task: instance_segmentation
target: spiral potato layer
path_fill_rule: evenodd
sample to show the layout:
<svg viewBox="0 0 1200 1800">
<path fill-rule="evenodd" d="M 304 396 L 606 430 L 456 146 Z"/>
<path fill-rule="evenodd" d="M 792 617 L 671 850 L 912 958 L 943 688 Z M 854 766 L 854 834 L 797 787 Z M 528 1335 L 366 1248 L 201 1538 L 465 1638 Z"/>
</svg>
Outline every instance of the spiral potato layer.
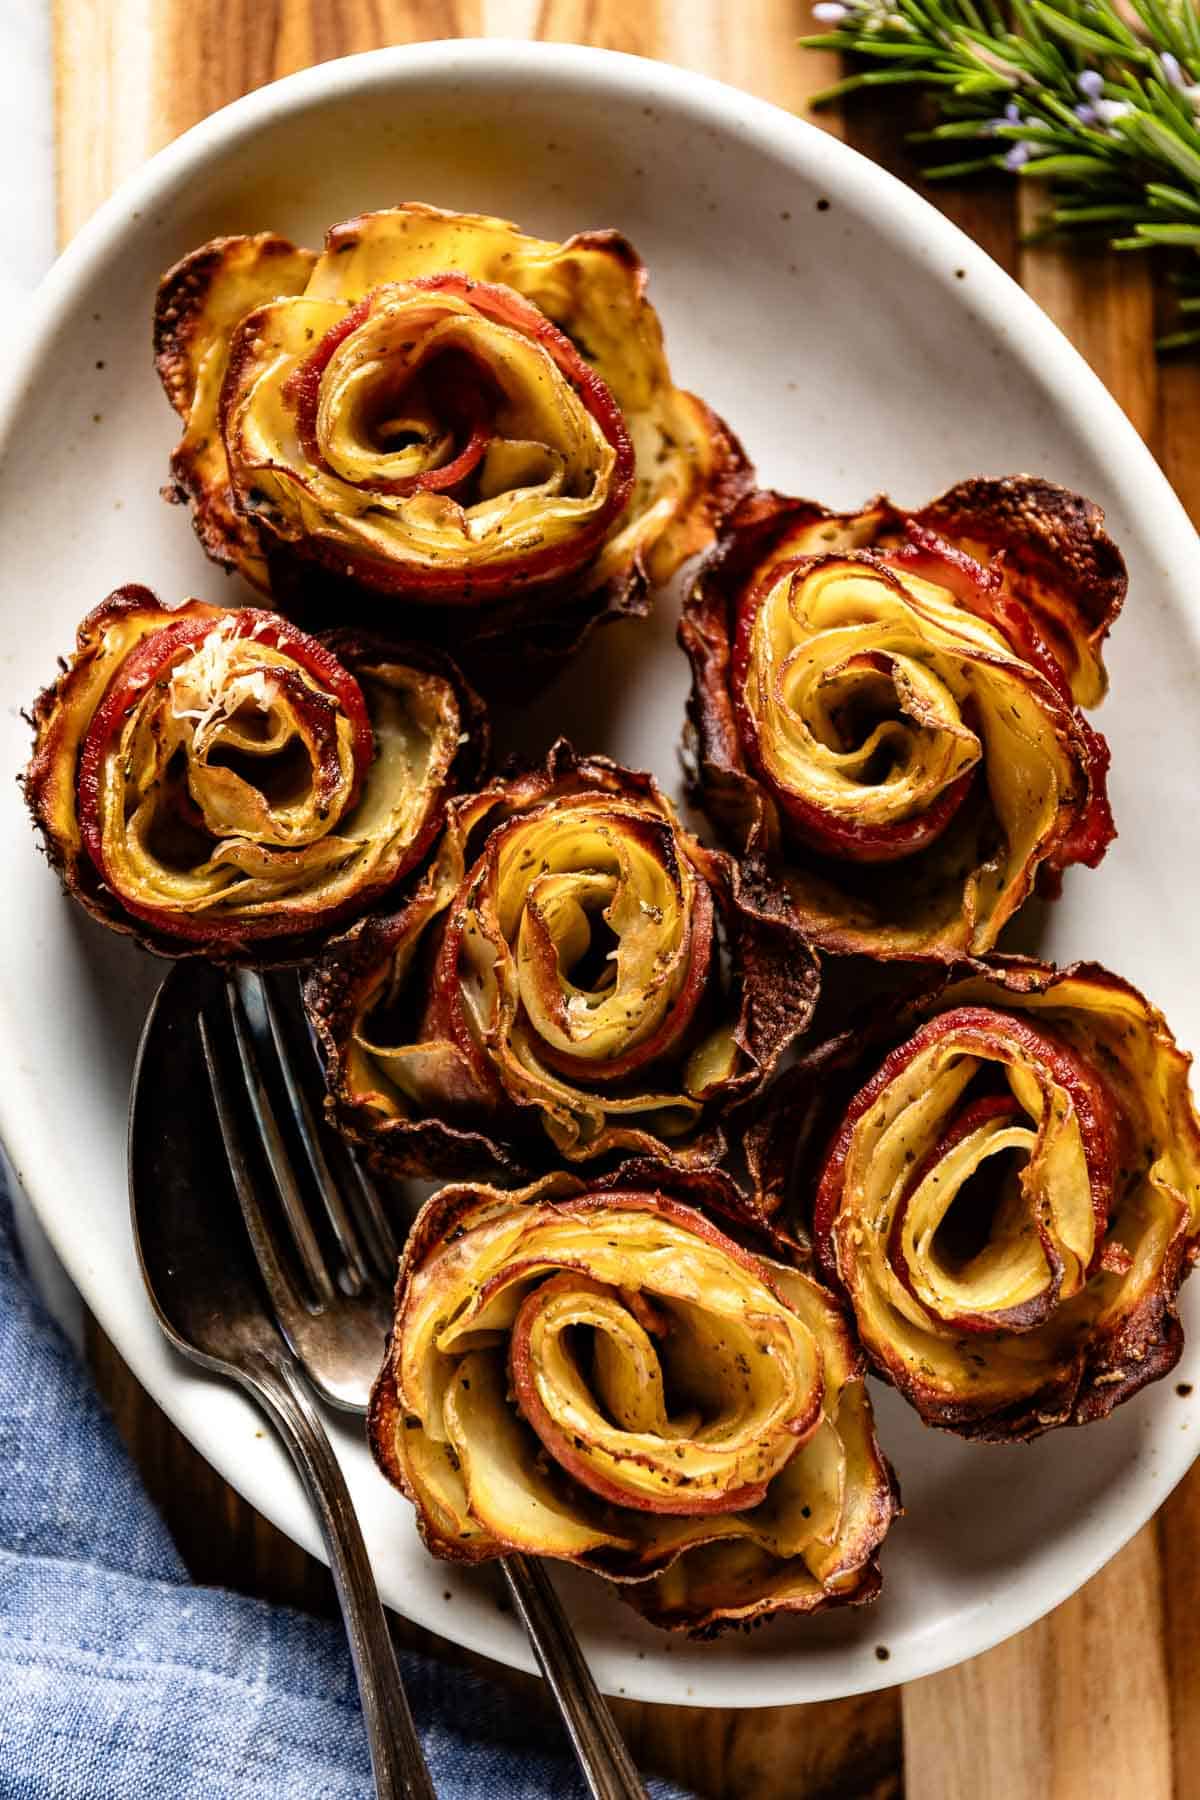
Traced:
<svg viewBox="0 0 1200 1800">
<path fill-rule="evenodd" d="M 711 1159 L 717 1146 L 706 1129 L 716 1111 L 754 1087 L 810 1015 L 816 969 L 802 937 L 782 918 L 779 896 L 747 891 L 733 865 L 690 838 L 651 779 L 558 747 L 546 769 L 503 779 L 453 807 L 428 879 L 409 905 L 390 918 L 367 922 L 330 949 L 307 986 L 310 1010 L 323 1043 L 342 1122 L 389 1158 L 422 1160 L 440 1139 L 442 1172 L 464 1172 L 496 1155 L 510 1165 L 556 1152 L 575 1161 L 616 1149 L 653 1150 L 668 1142 L 682 1155 Z"/>
<path fill-rule="evenodd" d="M 299 585 L 305 607 L 347 603 L 346 584 L 424 608 L 485 609 L 509 630 L 555 620 L 569 636 L 606 609 L 635 608 L 647 579 L 658 583 L 712 537 L 713 525 L 749 482 L 738 445 L 704 405 L 672 385 L 658 319 L 644 297 L 645 273 L 630 247 L 614 233 L 590 233 L 559 244 L 528 238 L 503 221 L 412 204 L 359 217 L 332 229 L 320 256 L 271 235 L 214 240 L 168 272 L 160 287 L 155 333 L 160 377 L 186 428 L 172 463 L 181 497 L 190 499 L 204 547 L 284 603 L 297 589 L 295 561 L 320 563 L 338 583 Z"/>
<path fill-rule="evenodd" d="M 1175 1297 L 1200 1242 L 1200 1129 L 1188 1093 L 1188 1064 L 1159 1014 L 1131 987 L 1092 964 L 1063 971 L 1016 963 L 995 976 L 956 980 L 916 1011 L 930 1015 L 876 1067 L 837 1122 L 817 1181 L 812 1230 L 821 1264 L 850 1299 L 867 1354 L 930 1422 L 986 1438 L 1028 1437 L 1057 1424 L 1097 1418 L 1175 1364 L 1183 1344 Z M 803 1108 L 784 1101 L 773 1128 L 779 1141 L 804 1135 Z M 809 1092 L 834 1086 L 836 1065 L 815 1052 Z"/>
<path fill-rule="evenodd" d="M 141 931 L 154 946 L 242 953 L 252 943 L 299 938 L 342 922 L 390 888 L 417 860 L 440 822 L 453 768 L 477 764 L 482 726 L 478 705 L 450 665 L 424 655 L 414 662 L 367 640 L 345 637 L 322 644 L 269 612 L 219 609 L 193 601 L 171 612 L 144 589 L 128 588 L 110 597 L 83 622 L 72 664 L 36 708 L 37 743 L 26 781 L 28 799 L 70 887 L 107 922 Z"/>
<path fill-rule="evenodd" d="M 834 951 L 944 960 L 989 949 L 1042 870 L 1052 879 L 1073 862 L 1097 863 L 1114 833 L 1106 795 L 1107 747 L 1079 712 L 1072 683 L 1094 700 L 1101 675 L 1099 645 L 1124 591 L 1123 569 L 1093 510 L 1063 491 L 1016 477 L 1007 482 L 968 484 L 908 518 L 881 500 L 857 515 L 835 515 L 805 502 L 760 493 L 739 507 L 686 605 L 680 636 L 692 660 L 691 741 L 698 799 L 738 851 L 765 851 L 784 871 L 798 919 L 819 945 Z M 1040 582 L 1020 575 L 1036 549 Z M 1014 494 L 1024 494 L 1028 509 L 1013 523 Z M 1050 587 L 1058 544 L 1058 587 Z"/>
<path fill-rule="evenodd" d="M 872 1557 L 896 1506 L 890 1477 L 877 1448 L 858 1362 L 837 1304 L 813 1280 L 743 1251 L 701 1214 L 653 1184 L 587 1189 L 569 1177 L 553 1176 L 515 1195 L 484 1187 L 444 1190 L 418 1219 L 402 1268 L 394 1338 L 372 1405 L 371 1439 L 382 1468 L 415 1501 L 426 1542 L 438 1554 L 472 1562 L 516 1549 L 572 1560 L 621 1581 L 634 1605 L 661 1624 L 705 1631 L 782 1609 L 807 1611 L 872 1595 L 878 1580 Z M 727 1184 L 714 1175 L 712 1201 L 728 1205 Z"/>
</svg>

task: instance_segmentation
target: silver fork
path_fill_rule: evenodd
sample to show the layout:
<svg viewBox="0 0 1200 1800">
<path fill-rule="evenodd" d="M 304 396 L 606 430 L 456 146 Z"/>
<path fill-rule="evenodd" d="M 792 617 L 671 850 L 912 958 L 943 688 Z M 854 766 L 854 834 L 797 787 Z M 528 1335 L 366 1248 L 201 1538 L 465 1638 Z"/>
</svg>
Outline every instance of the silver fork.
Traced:
<svg viewBox="0 0 1200 1800">
<path fill-rule="evenodd" d="M 364 1414 L 391 1318 L 398 1245 L 376 1184 L 349 1146 L 324 1124 L 323 1083 L 314 1047 L 300 1010 L 296 985 L 244 972 L 224 978 L 225 1018 L 217 1019 L 211 1006 L 201 1011 L 201 1035 L 223 1138 L 246 1227 L 281 1331 L 319 1393 L 339 1408 Z M 645 1790 L 541 1562 L 512 1554 L 501 1561 L 502 1575 L 556 1703 L 593 1800 L 646 1800 Z M 279 1203 L 274 1228 L 253 1177 L 254 1147 L 245 1141 L 250 1122 Z M 299 1174 L 292 1152 L 302 1155 L 308 1175 Z M 310 1211 L 305 1192 L 316 1194 L 320 1205 Z M 249 1106 L 238 1108 L 238 1090 L 244 1090 Z"/>
<path fill-rule="evenodd" d="M 208 1091 L 206 1060 L 213 1051 L 213 1010 L 225 1008 L 221 977 L 201 965 L 180 964 L 162 985 L 143 1029 L 134 1076 L 129 1125 L 129 1183 L 135 1244 L 149 1297 L 166 1335 L 182 1353 L 212 1372 L 237 1380 L 257 1401 L 279 1431 L 313 1502 L 327 1545 L 357 1675 L 377 1792 L 383 1800 L 436 1800 L 402 1684 L 384 1614 L 346 1484 L 301 1368 L 268 1313 L 259 1272 L 242 1224 L 213 1097 Z M 246 1180 L 243 1144 L 230 1151 L 240 1185 Z"/>
</svg>

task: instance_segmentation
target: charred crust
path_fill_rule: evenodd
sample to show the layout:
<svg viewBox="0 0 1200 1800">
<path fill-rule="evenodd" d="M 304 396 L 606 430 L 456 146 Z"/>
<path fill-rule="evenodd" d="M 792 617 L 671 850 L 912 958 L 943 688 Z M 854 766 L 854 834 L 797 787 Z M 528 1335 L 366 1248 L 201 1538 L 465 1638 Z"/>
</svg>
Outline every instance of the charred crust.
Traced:
<svg viewBox="0 0 1200 1800">
<path fill-rule="evenodd" d="M 628 238 L 614 228 L 589 229 L 573 235 L 563 242 L 563 253 L 584 252 L 606 256 L 621 267 L 630 279 L 638 302 L 643 301 L 647 284 L 647 272 L 644 262 Z"/>
<path fill-rule="evenodd" d="M 1057 589 L 1065 586 L 1088 628 L 1089 642 L 1098 646 L 1121 609 L 1127 589 L 1127 571 L 1122 555 L 1104 529 L 1104 509 L 1082 495 L 1039 477 L 1019 475 L 995 479 L 975 477 L 956 485 L 915 516 L 948 536 L 969 536 L 983 541 L 993 552 L 1004 551 L 1011 565 Z"/>
<path fill-rule="evenodd" d="M 297 245 L 271 232 L 252 237 L 239 235 L 216 238 L 180 260 L 162 277 L 157 294 L 153 322 L 153 345 L 156 369 L 173 408 L 182 418 L 187 416 L 193 396 L 189 351 L 199 318 L 215 282 L 227 264 L 230 251 L 237 247 L 253 244 L 259 257 L 267 261 L 297 254 Z"/>
<path fill-rule="evenodd" d="M 661 1155 L 632 1155 L 613 1168 L 586 1177 L 586 1195 L 604 1197 L 616 1191 L 645 1194 L 681 1205 L 714 1221 L 718 1229 L 743 1252 L 755 1258 L 776 1257 L 790 1264 L 794 1260 L 792 1243 L 762 1207 L 756 1194 L 747 1191 L 719 1162 L 690 1166 L 671 1161 Z"/>
<path fill-rule="evenodd" d="M 576 655 L 597 628 L 621 619 L 645 617 L 650 609 L 647 577 L 639 562 L 597 589 L 581 589 L 577 581 L 522 589 L 518 578 L 504 599 L 471 605 L 404 604 L 403 632 L 407 643 L 452 656 L 479 693 L 518 702 L 538 692 Z M 275 539 L 265 546 L 270 589 L 276 608 L 310 631 L 321 633 L 337 625 L 357 625 L 385 638 L 393 629 L 398 598 L 374 585 L 374 571 L 355 561 L 355 575 L 346 577 L 347 556 L 314 540 L 307 551 Z"/>
<path fill-rule="evenodd" d="M 263 558 L 261 538 L 252 521 L 238 512 L 232 488 L 228 486 L 212 494 L 194 477 L 191 461 L 186 454 L 177 450 L 172 454 L 172 467 L 184 495 L 193 502 L 192 529 L 206 556 L 227 574 L 239 573 L 252 585 L 265 594 L 269 593 L 269 586 L 256 577 L 253 566 Z"/>
<path fill-rule="evenodd" d="M 740 865 L 726 858 L 725 881 L 727 930 L 732 958 L 740 988 L 740 1006 L 736 1032 L 738 1043 L 750 1063 L 742 1091 L 749 1097 L 770 1077 L 784 1051 L 809 1028 L 820 992 L 820 966 L 808 940 L 795 919 L 787 897 L 761 859 L 749 857 Z"/>
<path fill-rule="evenodd" d="M 253 519 L 241 515 L 229 478 L 224 450 L 214 457 L 213 441 L 220 433 L 219 419 L 214 418 L 206 430 L 192 418 L 199 349 L 215 330 L 218 338 L 225 325 L 206 316 L 225 279 L 246 285 L 246 311 L 278 264 L 282 291 L 293 294 L 316 258 L 273 233 L 217 238 L 184 258 L 162 278 L 156 301 L 153 338 L 156 369 L 169 400 L 189 428 L 171 455 L 172 484 L 162 492 L 169 501 L 191 501 L 193 526 L 206 555 L 223 567 L 239 569 L 258 589 L 265 587 L 261 542 Z M 207 454 L 208 473 L 201 466 Z"/>
<path fill-rule="evenodd" d="M 825 1590 L 784 1601 L 769 1596 L 740 1608 L 736 1612 L 724 1613 L 715 1608 L 697 1622 L 679 1615 L 658 1601 L 655 1581 L 618 1586 L 618 1595 L 648 1622 L 662 1629 L 684 1634 L 692 1641 L 706 1643 L 716 1642 L 739 1632 L 746 1634 L 759 1629 L 773 1617 L 791 1614 L 814 1616 L 836 1607 L 868 1605 L 877 1599 L 882 1587 L 882 1577 L 877 1553 L 873 1553 L 857 1572 L 854 1585 L 831 1592 Z"/>
<path fill-rule="evenodd" d="M 461 743 L 450 772 L 447 794 L 466 792 L 487 774 L 491 759 L 491 728 L 488 707 L 452 657 L 445 650 L 425 644 L 407 642 L 347 628 L 317 634 L 317 639 L 351 672 L 379 665 L 393 664 L 441 678 L 452 690 L 459 708 Z"/>
<path fill-rule="evenodd" d="M 926 1424 L 976 1442 L 1001 1444 L 1033 1441 L 1050 1430 L 1097 1423 L 1149 1385 L 1170 1373 L 1182 1355 L 1184 1335 L 1173 1298 L 1187 1270 L 1164 1272 L 1163 1284 L 1173 1288 L 1170 1297 L 1157 1286 L 1116 1334 L 1098 1338 L 1078 1354 L 1057 1379 L 1011 1406 L 982 1414 L 967 1404 L 948 1401 L 942 1394 L 904 1376 L 899 1367 L 876 1364 L 875 1371 L 911 1403 Z"/>
<path fill-rule="evenodd" d="M 186 419 L 194 394 L 188 350 L 206 299 L 230 249 L 235 244 L 246 241 L 238 236 L 215 239 L 181 259 L 163 276 L 157 292 L 153 322 L 153 349 L 156 369 L 170 403 L 179 416 Z"/>
<path fill-rule="evenodd" d="M 401 228 L 406 229 L 408 221 L 452 221 L 459 225 L 469 224 L 493 228 L 497 226 L 520 235 L 519 228 L 511 222 L 486 214 L 460 212 L 417 201 L 404 201 L 390 207 L 376 208 L 360 213 L 327 229 L 324 241 L 325 250 L 333 254 L 341 254 L 356 247 L 374 220 L 391 216 L 403 217 L 404 223 Z"/>
</svg>

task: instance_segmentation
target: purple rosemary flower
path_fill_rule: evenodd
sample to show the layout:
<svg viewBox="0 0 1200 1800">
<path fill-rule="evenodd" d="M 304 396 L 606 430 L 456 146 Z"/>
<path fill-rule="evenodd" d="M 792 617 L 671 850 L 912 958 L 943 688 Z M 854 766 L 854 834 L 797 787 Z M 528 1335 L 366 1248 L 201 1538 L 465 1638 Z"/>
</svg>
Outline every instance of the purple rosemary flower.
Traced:
<svg viewBox="0 0 1200 1800">
<path fill-rule="evenodd" d="M 1191 80 L 1188 72 L 1170 51 L 1160 51 L 1159 60 L 1164 75 L 1169 84 L 1188 102 L 1193 112 L 1200 118 L 1200 83 Z"/>
<path fill-rule="evenodd" d="M 1014 101 L 1010 101 L 1005 107 L 1003 115 L 989 120 L 985 122 L 984 131 L 985 135 L 995 135 L 1002 129 L 1008 126 L 1019 126 L 1024 122 L 1022 118 L 1018 104 Z"/>
<path fill-rule="evenodd" d="M 1075 117 L 1086 127 L 1109 130 L 1115 122 L 1129 114 L 1134 108 L 1127 102 L 1104 98 L 1105 79 L 1102 74 L 1093 68 L 1079 72 L 1076 78 L 1078 90 L 1086 97 L 1083 102 L 1072 107 Z"/>
<path fill-rule="evenodd" d="M 1162 69 L 1170 85 L 1180 91 L 1185 91 L 1189 84 L 1186 76 L 1178 59 L 1170 51 L 1162 51 L 1159 58 Z"/>
</svg>

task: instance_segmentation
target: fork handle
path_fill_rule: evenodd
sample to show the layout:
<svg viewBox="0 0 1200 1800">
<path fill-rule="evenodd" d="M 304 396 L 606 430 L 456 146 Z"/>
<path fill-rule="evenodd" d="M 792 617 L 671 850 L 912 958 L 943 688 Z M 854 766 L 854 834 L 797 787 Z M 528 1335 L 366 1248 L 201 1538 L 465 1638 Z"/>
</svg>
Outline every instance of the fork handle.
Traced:
<svg viewBox="0 0 1200 1800">
<path fill-rule="evenodd" d="M 593 1800 L 648 1800 L 636 1769 L 605 1700 L 595 1682 L 576 1637 L 563 1612 L 546 1570 L 538 1560 L 518 1553 L 502 1558 L 501 1566 L 514 1606 L 529 1638 L 544 1677 L 551 1690 Z"/>
<path fill-rule="evenodd" d="M 378 1800 L 436 1800 L 436 1794 L 404 1690 L 384 1612 L 346 1482 L 304 1380 L 289 1359 L 261 1357 L 238 1375 L 272 1420 L 287 1447 L 318 1514 L 343 1615 L 363 1709 Z"/>
</svg>

